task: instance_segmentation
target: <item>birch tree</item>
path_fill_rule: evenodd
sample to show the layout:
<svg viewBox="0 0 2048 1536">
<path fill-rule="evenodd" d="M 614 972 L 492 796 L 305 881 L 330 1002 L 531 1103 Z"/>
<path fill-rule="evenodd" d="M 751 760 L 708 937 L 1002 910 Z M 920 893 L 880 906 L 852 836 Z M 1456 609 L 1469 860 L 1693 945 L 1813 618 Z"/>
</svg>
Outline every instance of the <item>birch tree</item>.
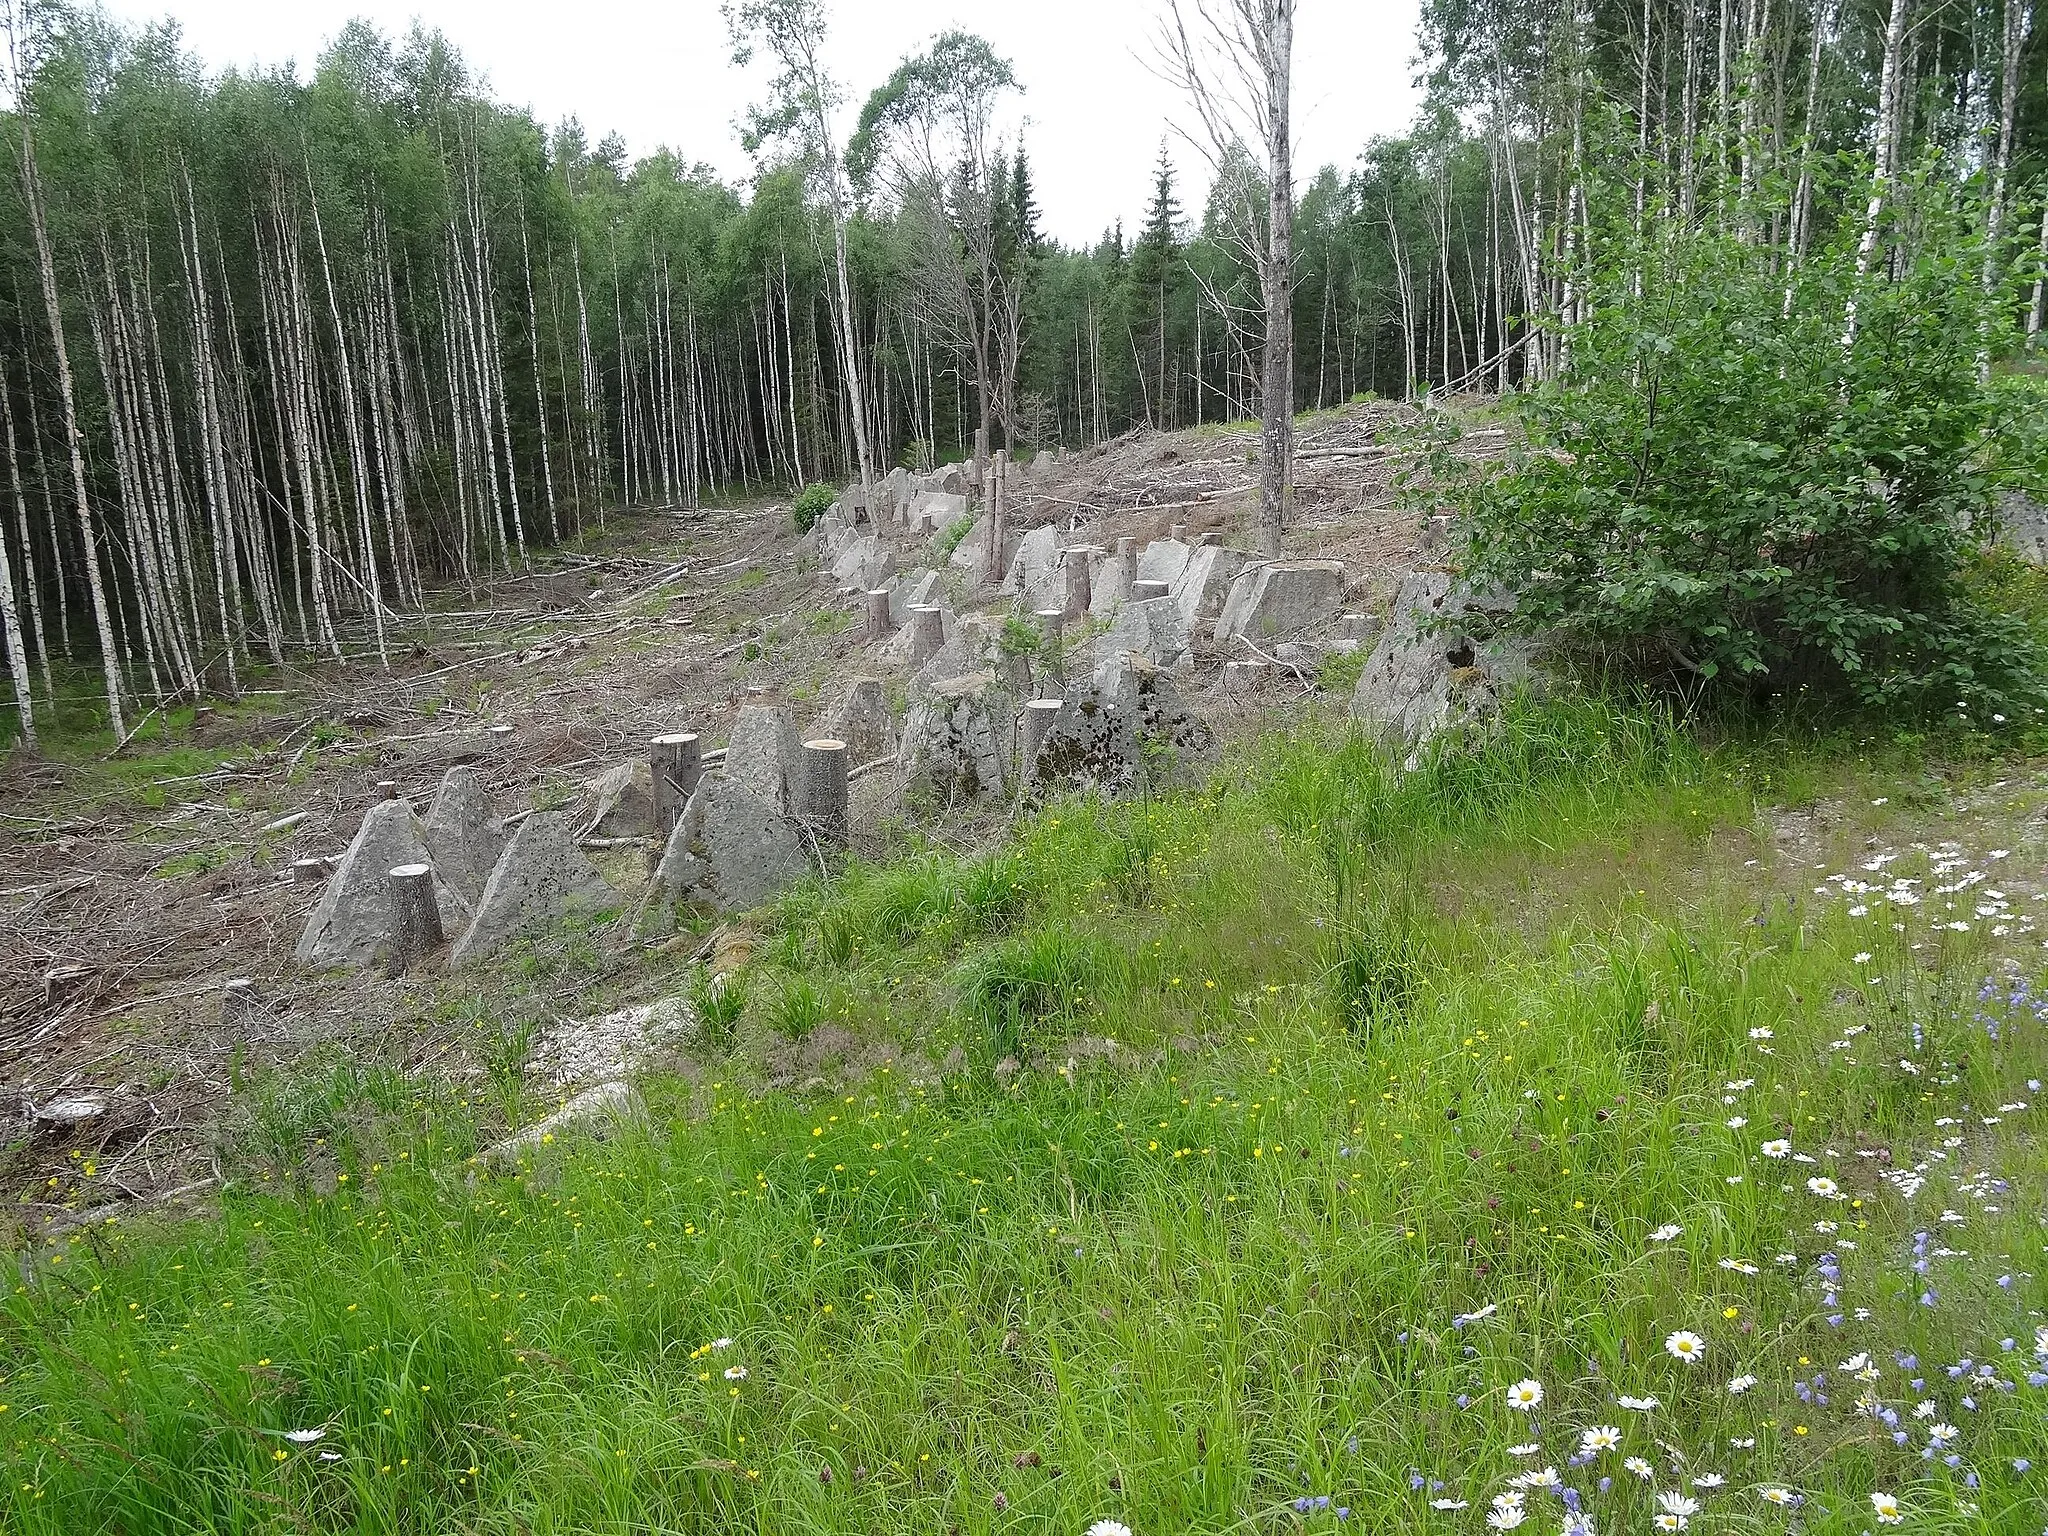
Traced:
<svg viewBox="0 0 2048 1536">
<path fill-rule="evenodd" d="M 1254 247 L 1264 313 L 1261 379 L 1262 427 L 1259 532 L 1262 554 L 1275 559 L 1292 514 L 1294 369 L 1292 228 L 1294 212 L 1291 124 L 1291 80 L 1295 0 L 1169 0 L 1159 37 L 1162 71 L 1181 89 L 1195 118 L 1195 127 L 1183 134 L 1220 175 L 1238 145 L 1254 145 L 1263 151 L 1267 198 L 1264 239 Z"/>
</svg>

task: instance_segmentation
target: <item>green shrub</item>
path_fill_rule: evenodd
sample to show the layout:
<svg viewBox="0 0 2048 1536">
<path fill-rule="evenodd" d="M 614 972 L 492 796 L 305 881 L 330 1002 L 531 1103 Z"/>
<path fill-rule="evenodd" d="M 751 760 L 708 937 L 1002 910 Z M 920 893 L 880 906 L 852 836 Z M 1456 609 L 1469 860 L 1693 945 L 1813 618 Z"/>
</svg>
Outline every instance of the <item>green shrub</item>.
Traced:
<svg viewBox="0 0 2048 1536">
<path fill-rule="evenodd" d="M 1696 693 L 1740 696 L 1808 690 L 1876 707 L 2009 713 L 2034 700 L 2039 649 L 2023 623 L 1984 604 L 1965 578 L 2001 487 L 2027 478 L 2021 394 L 1980 380 L 1979 349 L 2007 336 L 2012 306 L 1984 295 L 1977 210 L 1946 191 L 1907 184 L 1890 207 L 1893 278 L 1857 271 L 1859 228 L 1849 224 L 1789 276 L 1735 227 L 1636 240 L 1625 225 L 1608 231 L 1588 284 L 1589 316 L 1563 331 L 1564 368 L 1520 400 L 1528 450 L 1502 475 L 1467 474 L 1462 489 L 1468 574 L 1518 593 L 1513 627 L 1561 636 L 1632 670 Z"/>
<path fill-rule="evenodd" d="M 834 487 L 819 482 L 804 487 L 792 502 L 791 515 L 799 533 L 808 532 L 838 499 L 838 492 Z"/>
</svg>

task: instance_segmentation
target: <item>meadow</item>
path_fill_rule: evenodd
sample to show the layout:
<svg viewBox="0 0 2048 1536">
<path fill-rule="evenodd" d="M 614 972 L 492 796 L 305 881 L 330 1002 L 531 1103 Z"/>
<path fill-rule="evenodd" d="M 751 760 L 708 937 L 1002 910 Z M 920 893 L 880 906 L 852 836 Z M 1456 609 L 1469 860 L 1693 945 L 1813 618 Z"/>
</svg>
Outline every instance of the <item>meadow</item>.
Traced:
<svg viewBox="0 0 2048 1536">
<path fill-rule="evenodd" d="M 1235 749 L 1205 785 L 1118 805 L 1066 800 L 1024 815 L 993 852 L 926 851 L 801 890 L 758 918 L 751 964 L 724 983 L 679 970 L 703 1017 L 689 1067 L 643 1080 L 644 1114 L 605 1137 L 563 1136 L 503 1176 L 475 1158 L 507 1118 L 550 1107 L 360 1059 L 249 1085 L 217 1202 L 191 1219 L 103 1220 L 23 1256 L 3 1321 L 0 1528 L 12 1532 L 906 1532 L 1461 1531 L 2042 1531 L 2048 1514 L 2048 1284 L 2040 1277 L 2048 1162 L 2033 1124 L 2047 1060 L 2035 897 L 2045 888 L 2041 773 L 2028 758 L 1865 743 L 1703 738 L 1656 714 L 1589 702 L 1516 715 L 1482 750 L 1439 753 L 1406 775 L 1332 725 L 1277 730 Z M 829 1028 L 922 1053 L 793 1092 L 762 1085 L 760 1047 Z"/>
</svg>

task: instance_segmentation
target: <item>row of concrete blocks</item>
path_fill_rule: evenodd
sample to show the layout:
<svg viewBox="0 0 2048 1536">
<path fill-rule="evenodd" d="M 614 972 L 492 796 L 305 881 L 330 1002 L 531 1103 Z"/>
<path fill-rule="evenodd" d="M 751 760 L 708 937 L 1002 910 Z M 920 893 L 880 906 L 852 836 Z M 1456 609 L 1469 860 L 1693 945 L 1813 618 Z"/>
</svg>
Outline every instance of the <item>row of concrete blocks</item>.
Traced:
<svg viewBox="0 0 2048 1536">
<path fill-rule="evenodd" d="M 822 736 L 802 742 L 800 757 L 790 778 L 790 815 L 808 828 L 822 849 L 844 849 L 849 835 L 850 764 L 848 743 Z M 391 917 L 385 963 L 392 974 L 401 974 L 449 939 L 435 888 L 436 872 L 431 862 L 407 862 L 391 866 L 384 875 Z M 723 751 L 704 752 L 699 734 L 679 731 L 650 738 L 649 751 L 657 842 L 667 844 L 699 784 L 706 766 L 718 763 Z M 311 883 L 331 877 L 337 862 L 327 857 L 296 859 L 291 873 L 295 883 Z M 239 978 L 230 982 L 223 998 L 224 1013 L 253 995 L 253 984 Z M 377 784 L 379 802 L 396 801 L 399 789 L 393 780 Z"/>
</svg>

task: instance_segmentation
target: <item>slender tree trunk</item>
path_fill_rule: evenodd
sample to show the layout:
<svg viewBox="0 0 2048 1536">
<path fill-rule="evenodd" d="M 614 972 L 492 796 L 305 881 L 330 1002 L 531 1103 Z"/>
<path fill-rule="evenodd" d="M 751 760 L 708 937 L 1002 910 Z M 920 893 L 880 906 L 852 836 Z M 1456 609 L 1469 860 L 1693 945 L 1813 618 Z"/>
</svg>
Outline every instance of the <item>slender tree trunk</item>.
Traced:
<svg viewBox="0 0 2048 1536">
<path fill-rule="evenodd" d="M 44 690 L 44 696 L 54 710 L 56 702 L 48 641 L 43 618 L 42 602 L 27 503 L 18 466 L 15 426 L 11 405 L 11 393 L 4 371 L 0 371 L 0 421 L 4 423 L 9 479 L 14 506 L 17 532 L 23 555 L 24 587 Z M 30 373 L 29 382 L 32 390 L 34 377 Z"/>
<path fill-rule="evenodd" d="M 551 543 L 560 543 L 560 533 L 549 443 L 547 399 L 542 385 L 541 348 L 531 274 L 529 240 L 523 196 L 519 204 L 523 275 L 528 311 L 532 366 L 550 538 Z"/>
<path fill-rule="evenodd" d="M 1275 559 L 1281 552 L 1282 534 L 1291 520 L 1294 489 L 1292 242 L 1294 208 L 1291 129 L 1291 66 L 1295 0 L 1265 0 L 1265 29 L 1260 39 L 1264 80 L 1269 192 L 1267 245 L 1260 273 L 1265 319 L 1262 392 L 1263 413 L 1259 535 L 1262 555 Z"/>
<path fill-rule="evenodd" d="M 1910 0 L 1892 0 L 1880 81 L 1879 110 L 1873 130 L 1873 178 L 1855 265 L 1855 275 L 1847 305 L 1841 344 L 1845 350 L 1854 344 L 1857 326 L 1857 290 L 1867 275 L 1877 243 L 1880 217 L 1895 169 L 1894 152 L 1900 91 L 1900 66 L 1905 41 Z"/>
<path fill-rule="evenodd" d="M 100 647 L 109 721 L 117 742 L 126 736 L 119 666 L 108 599 L 100 567 L 97 530 L 87 493 L 81 432 L 77 420 L 76 398 L 33 144 L 33 123 L 25 95 L 19 101 L 20 137 L 17 145 L 26 205 L 36 251 L 46 319 L 51 331 L 59 384 L 63 428 L 67 446 L 84 563 Z M 14 79 L 23 79 L 17 66 Z"/>
<path fill-rule="evenodd" d="M 2024 0 L 2004 0 L 2001 55 L 2000 121 L 1993 162 L 1993 179 L 1986 219 L 1986 233 L 1982 283 L 1987 297 L 1996 290 L 2000 270 L 2000 243 L 2004 232 L 2008 173 L 2013 145 L 2021 56 L 2027 36 L 2028 7 Z M 1991 362 L 1988 332 L 1978 350 L 1979 379 L 1989 381 Z"/>
<path fill-rule="evenodd" d="M 40 752 L 27 651 L 15 595 L 13 569 L 4 530 L 0 530 L 0 633 L 3 637 L 14 690 L 20 742 L 32 753 Z M 9 474 L 24 557 L 28 563 L 28 592 L 34 600 L 34 576 L 25 505 L 17 467 L 12 412 L 8 405 L 4 415 Z M 38 648 L 44 659 L 46 697 L 50 692 L 47 671 L 47 652 L 39 637 Z M 4 404 L 7 388 L 5 379 L 0 377 L 0 404 Z"/>
</svg>

